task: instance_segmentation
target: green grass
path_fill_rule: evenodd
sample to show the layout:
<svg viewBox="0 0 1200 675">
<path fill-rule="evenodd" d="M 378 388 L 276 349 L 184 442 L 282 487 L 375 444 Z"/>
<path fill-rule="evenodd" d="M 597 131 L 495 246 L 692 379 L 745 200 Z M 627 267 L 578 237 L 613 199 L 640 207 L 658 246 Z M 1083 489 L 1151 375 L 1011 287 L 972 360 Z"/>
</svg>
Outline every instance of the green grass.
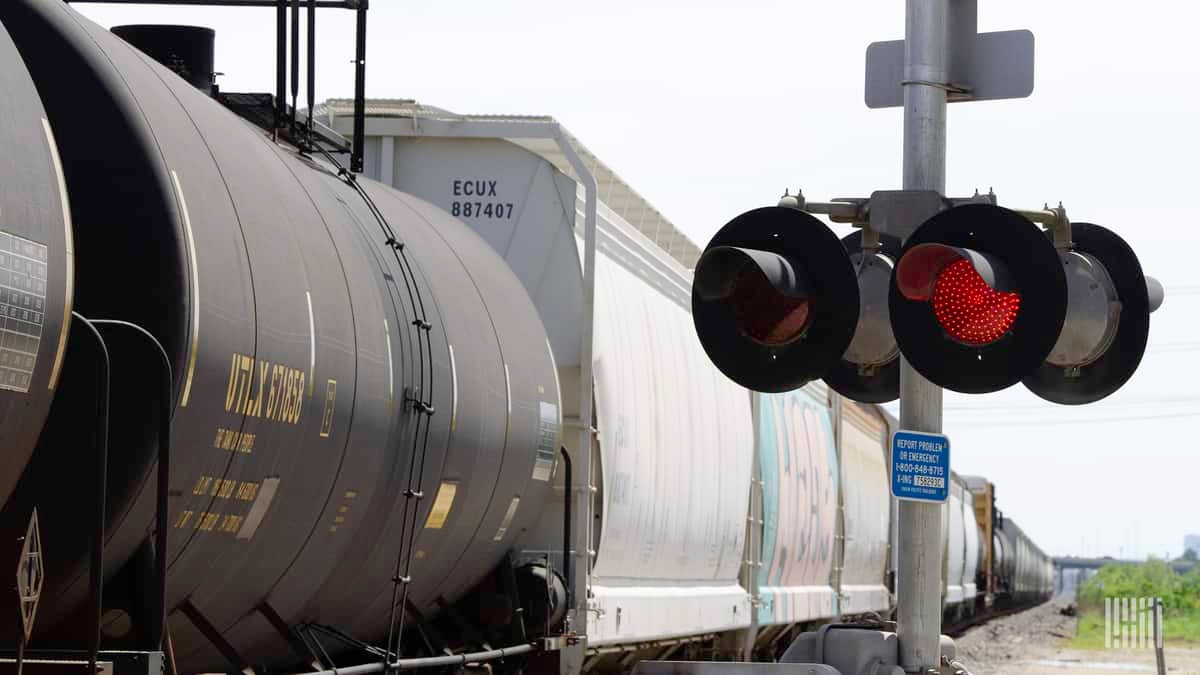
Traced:
<svg viewBox="0 0 1200 675">
<path fill-rule="evenodd" d="M 1100 649 L 1104 647 L 1104 620 L 1103 613 L 1087 612 L 1079 617 L 1075 635 L 1070 642 L 1070 647 L 1081 649 Z"/>
<path fill-rule="evenodd" d="M 1160 597 L 1164 604 L 1164 640 L 1169 646 L 1200 646 L 1200 567 L 1195 567 L 1188 574 L 1179 575 L 1163 560 L 1151 560 L 1139 565 L 1106 565 L 1079 587 L 1077 599 L 1081 614 L 1078 623 L 1076 636 L 1070 642 L 1071 646 L 1084 649 L 1102 649 L 1105 643 L 1104 598 L 1143 598 Z"/>
<path fill-rule="evenodd" d="M 1164 613 L 1164 641 L 1167 646 L 1194 647 L 1200 646 L 1200 610 L 1194 609 L 1169 610 Z M 1079 618 L 1076 635 L 1069 644 L 1072 648 L 1085 649 L 1103 649 L 1105 645 L 1104 611 L 1089 610 L 1083 613 Z"/>
</svg>

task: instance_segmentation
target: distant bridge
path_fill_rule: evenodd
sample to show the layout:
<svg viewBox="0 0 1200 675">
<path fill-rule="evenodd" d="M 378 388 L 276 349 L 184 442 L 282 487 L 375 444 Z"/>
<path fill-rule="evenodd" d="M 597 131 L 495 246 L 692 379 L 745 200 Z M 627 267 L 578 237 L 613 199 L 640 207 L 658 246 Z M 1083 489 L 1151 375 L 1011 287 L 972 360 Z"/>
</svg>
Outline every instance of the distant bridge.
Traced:
<svg viewBox="0 0 1200 675">
<path fill-rule="evenodd" d="M 1092 558 L 1068 556 L 1054 558 L 1054 564 L 1059 570 L 1076 569 L 1097 570 L 1106 565 L 1113 564 L 1123 564 L 1132 565 L 1144 563 L 1146 560 L 1130 560 L 1107 557 Z M 1175 560 L 1169 563 L 1177 573 L 1184 574 L 1197 565 L 1196 561 Z"/>
<path fill-rule="evenodd" d="M 1109 564 L 1126 565 L 1134 565 L 1146 562 L 1145 560 L 1134 560 L 1118 559 L 1110 557 L 1099 557 L 1093 558 L 1068 556 L 1054 558 L 1055 572 L 1055 593 L 1060 594 L 1073 594 L 1080 583 L 1092 576 L 1101 568 Z M 1198 564 L 1194 561 L 1177 560 L 1168 562 L 1176 572 L 1182 574 L 1187 572 Z"/>
</svg>

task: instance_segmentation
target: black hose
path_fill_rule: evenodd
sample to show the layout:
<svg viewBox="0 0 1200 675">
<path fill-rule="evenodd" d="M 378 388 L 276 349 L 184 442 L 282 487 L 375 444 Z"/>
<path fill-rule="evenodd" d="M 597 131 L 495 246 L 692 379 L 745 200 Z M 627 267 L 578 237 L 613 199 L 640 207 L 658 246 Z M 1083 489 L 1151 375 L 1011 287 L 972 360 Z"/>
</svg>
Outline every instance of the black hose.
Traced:
<svg viewBox="0 0 1200 675">
<path fill-rule="evenodd" d="M 379 225 L 403 277 L 410 304 L 417 319 L 411 323 L 419 329 L 417 338 L 419 371 L 416 395 L 413 399 L 406 398 L 405 403 L 413 403 L 416 410 L 423 415 L 425 423 L 423 436 L 419 417 L 414 432 L 408 484 L 404 494 L 406 502 L 400 535 L 401 547 L 397 555 L 396 568 L 393 577 L 393 592 L 389 610 L 388 632 L 383 661 L 391 656 L 394 642 L 398 654 L 406 620 L 411 568 L 420 506 L 419 502 L 423 497 L 422 483 L 434 406 L 432 348 L 430 334 L 432 327 L 428 321 L 415 270 L 407 255 L 404 244 L 398 241 L 382 212 L 350 171 L 345 170 L 337 160 L 321 147 L 312 144 L 337 169 L 339 177 L 358 194 Z M 408 502 L 414 502 L 410 528 Z M 360 10 L 359 18 L 365 22 L 365 5 Z M 430 382 L 426 387 L 426 373 Z"/>
</svg>

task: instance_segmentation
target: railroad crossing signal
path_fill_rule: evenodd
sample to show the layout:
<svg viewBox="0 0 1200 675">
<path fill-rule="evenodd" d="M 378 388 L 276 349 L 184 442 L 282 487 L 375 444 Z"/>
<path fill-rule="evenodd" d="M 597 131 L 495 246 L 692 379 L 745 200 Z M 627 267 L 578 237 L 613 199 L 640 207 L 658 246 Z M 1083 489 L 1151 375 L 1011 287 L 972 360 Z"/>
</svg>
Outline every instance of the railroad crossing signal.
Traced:
<svg viewBox="0 0 1200 675">
<path fill-rule="evenodd" d="M 1146 347 L 1150 313 L 1162 303 L 1160 284 L 1144 276 L 1135 254 L 1121 238 L 1101 226 L 1068 222 L 1063 208 L 1020 212 L 994 205 L 994 196 L 928 202 L 928 193 L 900 191 L 826 204 L 808 204 L 798 197 L 786 197 L 781 206 L 756 209 L 738 216 L 717 233 L 698 261 L 693 292 L 693 314 L 698 334 L 710 358 L 728 377 L 749 388 L 769 392 L 791 390 L 819 377 L 844 396 L 862 402 L 881 403 L 898 398 L 900 354 L 932 384 L 964 393 L 990 393 L 1021 382 L 1041 398 L 1063 404 L 1090 403 L 1113 393 L 1134 374 Z M 859 225 L 862 231 L 840 240 L 807 210 Z M 934 211 L 915 228 L 902 226 L 923 208 Z M 902 249 L 897 238 L 877 230 L 872 224 L 890 227 L 907 238 Z"/>
<path fill-rule="evenodd" d="M 714 236 L 697 263 L 693 288 L 693 315 L 700 341 L 714 364 L 729 378 L 751 389 L 767 392 L 788 391 L 823 376 L 852 343 L 858 318 L 860 293 L 855 271 L 841 242 L 826 225 L 802 210 L 776 206 L 747 211 L 728 223 Z"/>
<path fill-rule="evenodd" d="M 1162 286 L 1144 276 L 1135 254 L 1121 238 L 1098 225 L 1066 223 L 1063 210 L 1042 212 L 1056 214 L 1050 232 L 1043 232 L 1019 213 L 993 205 L 973 204 L 952 208 L 927 220 L 908 239 L 897 266 L 890 302 L 896 336 L 902 352 L 916 370 L 936 385 L 964 393 L 985 393 L 1002 389 L 1020 381 L 1041 398 L 1064 404 L 1087 404 L 1113 393 L 1130 378 L 1140 362 L 1148 340 L 1149 315 L 1162 302 Z"/>
</svg>

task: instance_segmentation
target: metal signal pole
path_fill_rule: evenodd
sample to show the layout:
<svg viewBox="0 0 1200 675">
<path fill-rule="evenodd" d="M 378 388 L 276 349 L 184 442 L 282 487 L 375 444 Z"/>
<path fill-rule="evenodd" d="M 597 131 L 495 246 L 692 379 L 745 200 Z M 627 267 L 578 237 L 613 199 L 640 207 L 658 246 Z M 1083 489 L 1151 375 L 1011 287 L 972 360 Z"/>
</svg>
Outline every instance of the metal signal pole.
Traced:
<svg viewBox="0 0 1200 675">
<path fill-rule="evenodd" d="M 932 190 L 945 193 L 948 19 L 948 3 L 955 0 L 906 0 L 906 16 L 903 94 L 903 189 L 908 190 Z M 942 504 L 901 500 L 898 507 L 897 622 L 901 666 L 908 672 L 924 672 L 939 666 L 939 643 L 942 610 L 941 601 Z M 900 427 L 907 430 L 940 433 L 942 425 L 942 390 L 921 376 L 901 356 L 900 387 Z"/>
</svg>

